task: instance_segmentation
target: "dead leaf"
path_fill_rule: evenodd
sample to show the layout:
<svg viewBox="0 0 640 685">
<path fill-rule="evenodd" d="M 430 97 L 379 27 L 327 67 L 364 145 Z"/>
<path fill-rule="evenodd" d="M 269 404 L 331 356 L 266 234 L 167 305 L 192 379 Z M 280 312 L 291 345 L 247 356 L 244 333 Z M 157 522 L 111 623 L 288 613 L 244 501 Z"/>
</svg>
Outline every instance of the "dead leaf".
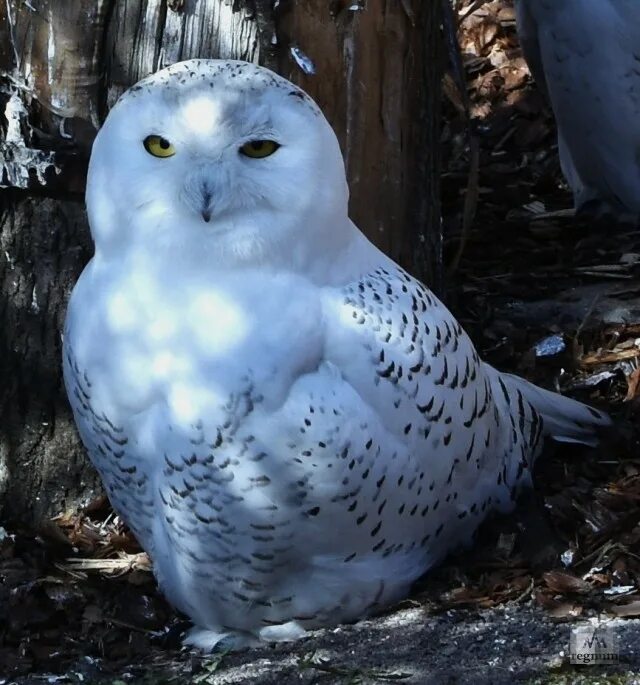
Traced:
<svg viewBox="0 0 640 685">
<path fill-rule="evenodd" d="M 624 401 L 630 401 L 634 399 L 640 395 L 640 367 L 633 370 L 630 375 L 626 377 L 628 388 Z"/>
<path fill-rule="evenodd" d="M 636 600 L 627 604 L 617 605 L 613 605 L 609 607 L 610 611 L 616 615 L 622 617 L 636 616 L 640 616 L 640 600 Z"/>
<path fill-rule="evenodd" d="M 558 571 L 550 571 L 543 574 L 543 579 L 546 585 L 554 592 L 558 594 L 573 593 L 578 593 L 583 594 L 590 591 L 590 585 L 585 581 L 578 577 L 566 572 Z"/>
<path fill-rule="evenodd" d="M 548 609 L 548 614 L 552 617 L 557 619 L 572 618 L 580 616 L 583 611 L 583 607 L 577 604 L 569 602 L 561 602 Z"/>
</svg>

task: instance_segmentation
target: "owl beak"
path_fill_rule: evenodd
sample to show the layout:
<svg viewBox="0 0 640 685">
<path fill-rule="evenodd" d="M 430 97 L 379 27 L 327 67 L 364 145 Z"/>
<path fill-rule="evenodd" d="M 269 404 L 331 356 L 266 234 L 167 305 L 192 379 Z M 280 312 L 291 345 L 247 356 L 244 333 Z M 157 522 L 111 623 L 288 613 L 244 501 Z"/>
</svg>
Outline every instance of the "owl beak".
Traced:
<svg viewBox="0 0 640 685">
<path fill-rule="evenodd" d="M 198 168 L 185 179 L 185 184 L 182 191 L 182 198 L 184 202 L 196 215 L 200 215 L 203 221 L 208 224 L 211 220 L 214 213 L 215 205 L 213 200 L 215 193 L 215 186 L 210 177 L 210 171 L 206 168 Z"/>
<path fill-rule="evenodd" d="M 203 219 L 206 223 L 210 222 L 212 215 L 212 193 L 210 189 L 205 185 L 202 191 L 201 202 L 201 206 L 200 213 Z"/>
</svg>

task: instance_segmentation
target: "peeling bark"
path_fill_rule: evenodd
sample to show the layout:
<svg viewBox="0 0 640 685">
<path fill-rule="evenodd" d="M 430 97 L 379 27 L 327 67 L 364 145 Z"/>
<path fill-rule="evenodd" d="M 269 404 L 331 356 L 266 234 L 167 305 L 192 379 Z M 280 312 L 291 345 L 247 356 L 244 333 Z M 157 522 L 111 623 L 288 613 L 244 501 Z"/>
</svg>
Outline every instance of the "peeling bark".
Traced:
<svg viewBox="0 0 640 685">
<path fill-rule="evenodd" d="M 5 168 L 0 183 L 24 190 L 0 190 L 0 378 L 0 515 L 33 523 L 66 507 L 74 507 L 93 492 L 97 483 L 73 429 L 60 377 L 60 333 L 67 297 L 91 250 L 82 199 L 86 166 L 95 132 L 118 96 L 135 81 L 167 64 L 192 57 L 224 57 L 261 62 L 297 82 L 316 99 L 336 130 L 344 152 L 352 194 L 351 215 L 374 242 L 428 282 L 438 283 L 440 242 L 438 192 L 439 81 L 440 77 L 439 2 L 419 0 L 304 0 L 126 0 L 78 0 L 71 2 L 9 0 L 0 4 L 0 114 L 7 109 L 8 116 L 0 117 L 0 168 Z"/>
<path fill-rule="evenodd" d="M 117 99 L 129 86 L 148 74 L 175 62 L 196 57 L 218 57 L 257 61 L 261 54 L 261 46 L 268 44 L 259 40 L 259 23 L 251 3 L 225 0 L 190 0 L 168 3 L 164 0 L 134 0 L 126 3 L 115 3 L 106 40 L 105 52 L 107 107 L 111 107 Z"/>
</svg>

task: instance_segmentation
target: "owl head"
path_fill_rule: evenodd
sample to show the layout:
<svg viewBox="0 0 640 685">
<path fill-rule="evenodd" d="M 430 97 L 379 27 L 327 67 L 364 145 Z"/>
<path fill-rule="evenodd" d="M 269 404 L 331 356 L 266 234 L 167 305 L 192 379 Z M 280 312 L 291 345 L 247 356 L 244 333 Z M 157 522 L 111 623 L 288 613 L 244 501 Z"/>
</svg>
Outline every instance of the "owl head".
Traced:
<svg viewBox="0 0 640 685">
<path fill-rule="evenodd" d="M 348 193 L 341 153 L 334 133 L 315 103 L 295 85 L 265 68 L 241 61 L 193 60 L 175 64 L 147 78 L 128 90 L 111 110 L 93 145 L 87 185 L 87 208 L 97 256 L 107 259 L 140 252 L 159 259 L 184 260 L 195 267 L 198 262 L 232 264 L 279 260 L 303 266 L 310 252 L 324 251 L 339 243 L 347 218 Z"/>
</svg>

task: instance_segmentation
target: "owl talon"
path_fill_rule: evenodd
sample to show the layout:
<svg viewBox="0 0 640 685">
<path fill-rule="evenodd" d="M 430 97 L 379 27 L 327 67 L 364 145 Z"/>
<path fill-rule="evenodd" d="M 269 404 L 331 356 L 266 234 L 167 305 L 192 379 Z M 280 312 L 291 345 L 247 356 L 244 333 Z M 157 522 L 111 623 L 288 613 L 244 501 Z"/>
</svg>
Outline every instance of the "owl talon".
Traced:
<svg viewBox="0 0 640 685">
<path fill-rule="evenodd" d="M 216 651 L 237 651 L 260 645 L 260 640 L 251 634 L 238 631 L 220 631 L 196 627 L 192 627 L 188 632 L 183 642 L 184 645 L 196 648 L 209 653 Z"/>
<path fill-rule="evenodd" d="M 290 621 L 282 624 L 270 626 L 260 629 L 258 633 L 261 640 L 265 642 L 289 642 L 297 640 L 303 637 L 307 631 L 298 623 L 294 621 Z"/>
<path fill-rule="evenodd" d="M 293 620 L 282 624 L 268 626 L 259 630 L 257 636 L 247 632 L 224 630 L 216 630 L 194 627 L 189 630 L 183 642 L 185 646 L 195 647 L 205 652 L 224 651 L 235 651 L 258 646 L 262 643 L 281 642 L 291 642 L 299 639 L 306 634 L 306 630 L 298 623 Z"/>
</svg>

